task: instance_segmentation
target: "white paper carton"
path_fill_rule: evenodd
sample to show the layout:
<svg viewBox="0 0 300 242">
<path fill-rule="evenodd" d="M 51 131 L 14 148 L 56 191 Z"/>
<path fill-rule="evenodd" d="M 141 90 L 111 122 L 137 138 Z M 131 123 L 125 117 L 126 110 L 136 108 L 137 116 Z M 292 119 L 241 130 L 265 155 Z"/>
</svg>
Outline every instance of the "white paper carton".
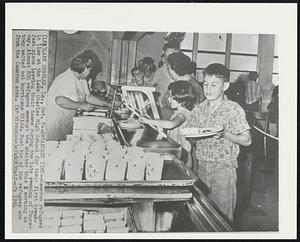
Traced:
<svg viewBox="0 0 300 242">
<path fill-rule="evenodd" d="M 81 140 L 80 135 L 69 134 L 67 135 L 66 136 L 66 140 L 69 141 L 77 142 Z"/>
<path fill-rule="evenodd" d="M 45 159 L 44 180 L 47 181 L 59 181 L 61 177 L 63 166 L 63 160 L 60 154 L 60 153 L 55 152 L 51 154 L 46 156 Z"/>
<path fill-rule="evenodd" d="M 81 210 L 64 210 L 62 213 L 62 218 L 78 217 L 82 217 L 83 215 L 83 211 Z"/>
<path fill-rule="evenodd" d="M 53 226 L 57 228 L 58 228 L 59 225 L 60 227 L 61 222 L 61 218 L 59 217 L 44 217 L 43 220 L 43 225 L 47 227 L 53 227 Z"/>
<path fill-rule="evenodd" d="M 107 162 L 106 172 L 105 179 L 108 180 L 124 180 L 125 178 L 126 163 L 125 159 L 109 159 Z"/>
<path fill-rule="evenodd" d="M 66 159 L 64 164 L 65 180 L 72 181 L 78 181 L 82 180 L 83 167 L 84 163 L 84 154 L 83 156 L 82 152 L 71 152 L 73 153 L 69 153 Z"/>
<path fill-rule="evenodd" d="M 58 233 L 59 231 L 59 227 L 57 226 L 43 226 L 43 228 L 37 232 L 41 233 Z"/>
<path fill-rule="evenodd" d="M 127 159 L 127 180 L 144 180 L 145 172 L 145 160 L 140 157 L 141 158 L 137 158 Z"/>
<path fill-rule="evenodd" d="M 106 145 L 102 142 L 104 141 L 98 140 L 94 142 L 93 142 L 90 147 L 90 151 L 98 154 L 103 154 L 105 153 Z"/>
<path fill-rule="evenodd" d="M 82 231 L 82 225 L 76 225 L 74 226 L 63 226 L 59 227 L 59 233 L 81 233 Z"/>
<path fill-rule="evenodd" d="M 146 153 L 146 154 L 144 157 L 146 164 L 146 180 L 161 180 L 162 172 L 164 161 L 164 159 L 157 154 Z"/>
<path fill-rule="evenodd" d="M 104 231 L 106 226 L 105 225 L 103 220 L 98 219 L 96 220 L 83 220 L 83 229 L 86 230 L 99 230 Z"/>
<path fill-rule="evenodd" d="M 107 228 L 107 233 L 127 233 L 129 232 L 129 228 L 127 227 L 120 227 L 118 228 Z"/>
<path fill-rule="evenodd" d="M 100 154 L 93 152 L 91 152 L 87 154 L 86 159 L 86 163 L 85 170 L 86 180 L 91 180 L 100 181 L 104 180 L 104 175 L 106 163 L 106 161 Z"/>
</svg>

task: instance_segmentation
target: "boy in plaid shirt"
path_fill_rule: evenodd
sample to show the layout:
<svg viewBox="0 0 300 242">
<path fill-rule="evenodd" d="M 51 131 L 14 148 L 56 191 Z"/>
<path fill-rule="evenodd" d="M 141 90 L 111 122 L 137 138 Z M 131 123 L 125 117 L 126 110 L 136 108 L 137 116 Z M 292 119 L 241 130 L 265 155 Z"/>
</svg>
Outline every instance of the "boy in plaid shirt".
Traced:
<svg viewBox="0 0 300 242">
<path fill-rule="evenodd" d="M 222 64 L 215 63 L 208 65 L 204 71 L 204 79 L 203 86 L 206 99 L 192 110 L 191 115 L 184 127 L 193 127 L 202 128 L 222 125 L 224 129 L 214 136 L 195 140 L 195 146 L 192 150 L 192 156 L 197 167 L 198 176 L 208 187 L 210 191 L 208 196 L 220 209 L 227 218 L 231 221 L 233 220 L 233 214 L 236 202 L 236 177 L 237 159 L 239 152 L 239 145 L 249 146 L 252 142 L 249 130 L 250 128 L 246 120 L 245 113 L 238 103 L 228 100 L 224 93 L 229 86 L 229 70 Z"/>
</svg>

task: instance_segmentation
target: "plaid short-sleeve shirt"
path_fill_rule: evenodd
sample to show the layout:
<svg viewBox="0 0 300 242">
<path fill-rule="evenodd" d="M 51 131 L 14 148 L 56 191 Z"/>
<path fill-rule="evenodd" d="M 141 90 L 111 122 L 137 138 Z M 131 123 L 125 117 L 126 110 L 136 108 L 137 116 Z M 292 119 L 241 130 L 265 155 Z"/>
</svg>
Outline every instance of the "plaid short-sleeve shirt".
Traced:
<svg viewBox="0 0 300 242">
<path fill-rule="evenodd" d="M 228 100 L 226 97 L 224 102 L 212 113 L 209 112 L 209 105 L 207 100 L 205 100 L 194 108 L 189 119 L 187 121 L 185 127 L 193 127 L 202 128 L 222 125 L 226 130 L 234 134 L 238 134 L 250 129 L 250 128 L 247 122 L 245 113 L 243 109 L 235 102 Z M 213 137 L 207 137 L 209 138 L 198 139 L 196 146 L 196 156 L 199 162 L 222 163 L 228 165 L 232 167 L 237 167 L 237 159 L 239 152 L 239 145 L 231 142 L 223 138 L 217 139 Z"/>
</svg>

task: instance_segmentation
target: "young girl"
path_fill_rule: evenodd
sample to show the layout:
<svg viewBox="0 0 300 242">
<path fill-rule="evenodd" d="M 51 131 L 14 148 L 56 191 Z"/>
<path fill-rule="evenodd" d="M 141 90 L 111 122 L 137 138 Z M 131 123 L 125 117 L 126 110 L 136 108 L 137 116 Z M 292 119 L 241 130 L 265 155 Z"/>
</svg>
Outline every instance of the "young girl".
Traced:
<svg viewBox="0 0 300 242">
<path fill-rule="evenodd" d="M 179 128 L 181 125 L 185 124 L 190 115 L 190 111 L 194 108 L 194 105 L 196 101 L 196 98 L 191 85 L 189 82 L 180 80 L 172 83 L 168 87 L 168 91 L 169 89 L 171 94 L 169 97 L 169 101 L 174 112 L 170 119 L 171 120 L 154 120 L 143 117 L 139 119 L 141 123 L 149 124 L 163 128 L 168 130 L 168 136 L 181 145 L 184 150 L 189 151 L 191 145 L 180 135 Z"/>
</svg>

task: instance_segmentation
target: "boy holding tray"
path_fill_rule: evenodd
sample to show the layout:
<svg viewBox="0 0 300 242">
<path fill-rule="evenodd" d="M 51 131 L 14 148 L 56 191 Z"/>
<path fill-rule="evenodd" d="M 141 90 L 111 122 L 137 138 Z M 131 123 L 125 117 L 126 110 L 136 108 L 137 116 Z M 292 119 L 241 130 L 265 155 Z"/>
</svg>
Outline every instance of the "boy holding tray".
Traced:
<svg viewBox="0 0 300 242">
<path fill-rule="evenodd" d="M 184 126 L 186 127 L 207 128 L 215 126 L 222 126 L 223 130 L 219 132 L 214 136 L 203 138 L 199 138 L 191 140 L 193 147 L 191 152 L 195 164 L 197 164 L 196 168 L 198 176 L 208 187 L 210 191 L 208 196 L 219 208 L 227 218 L 231 221 L 233 220 L 233 214 L 236 202 L 236 179 L 237 157 L 239 153 L 239 145 L 249 146 L 252 142 L 249 130 L 250 128 L 246 120 L 245 113 L 241 107 L 235 102 L 228 100 L 224 93 L 229 86 L 229 70 L 222 64 L 215 63 L 207 66 L 203 73 L 204 77 L 203 87 L 206 100 L 199 104 L 192 110 L 191 115 Z"/>
</svg>

